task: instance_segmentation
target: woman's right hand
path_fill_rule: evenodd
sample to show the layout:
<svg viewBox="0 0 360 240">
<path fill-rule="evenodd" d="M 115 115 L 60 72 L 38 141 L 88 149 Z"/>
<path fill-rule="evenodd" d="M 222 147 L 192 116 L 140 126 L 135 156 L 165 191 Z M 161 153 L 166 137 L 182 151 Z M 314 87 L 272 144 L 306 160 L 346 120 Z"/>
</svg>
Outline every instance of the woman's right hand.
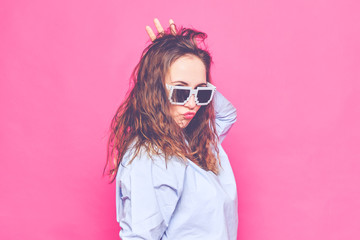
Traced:
<svg viewBox="0 0 360 240">
<path fill-rule="evenodd" d="M 164 30 L 160 22 L 156 17 L 154 20 L 154 22 L 155 26 L 158 32 L 158 33 L 163 34 L 164 32 Z M 150 26 L 146 26 L 146 30 L 152 42 L 153 41 L 156 39 L 156 36 L 154 32 Z M 175 35 L 177 31 L 176 32 L 176 27 L 174 22 L 171 18 L 169 21 L 171 32 Z"/>
</svg>

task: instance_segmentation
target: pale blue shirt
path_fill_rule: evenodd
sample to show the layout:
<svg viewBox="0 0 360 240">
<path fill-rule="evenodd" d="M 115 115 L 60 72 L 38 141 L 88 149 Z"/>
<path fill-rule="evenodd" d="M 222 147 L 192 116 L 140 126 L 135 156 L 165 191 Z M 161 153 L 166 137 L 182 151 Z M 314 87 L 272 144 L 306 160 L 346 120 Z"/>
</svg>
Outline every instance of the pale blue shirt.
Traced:
<svg viewBox="0 0 360 240">
<path fill-rule="evenodd" d="M 188 159 L 187 164 L 175 157 L 171 158 L 166 165 L 163 156 L 152 156 L 152 161 L 145 151 L 141 151 L 131 164 L 127 164 L 133 152 L 129 150 L 125 155 L 119 169 L 116 179 L 116 200 L 117 220 L 121 226 L 120 236 L 122 240 L 144 239 L 149 240 L 169 240 L 236 240 L 237 236 L 238 217 L 237 212 L 237 196 L 235 179 L 227 156 L 220 144 L 228 132 L 231 126 L 236 120 L 236 110 L 230 102 L 217 91 L 214 97 L 214 102 L 216 117 L 216 129 L 220 139 L 219 148 L 221 165 L 219 175 L 215 175 L 213 172 L 204 170 Z"/>
</svg>

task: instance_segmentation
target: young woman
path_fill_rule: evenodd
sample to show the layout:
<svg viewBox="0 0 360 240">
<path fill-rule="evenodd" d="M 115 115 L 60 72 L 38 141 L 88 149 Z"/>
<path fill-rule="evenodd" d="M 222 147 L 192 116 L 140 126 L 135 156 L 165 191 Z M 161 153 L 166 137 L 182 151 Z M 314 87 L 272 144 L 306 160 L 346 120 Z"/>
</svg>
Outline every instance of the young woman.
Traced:
<svg viewBox="0 0 360 240">
<path fill-rule="evenodd" d="M 236 240 L 238 223 L 237 210 L 237 197 L 235 179 L 227 156 L 220 144 L 236 119 L 236 109 L 216 89 L 211 83 L 210 71 L 211 57 L 208 51 L 202 46 L 207 34 L 191 29 L 182 28 L 178 32 L 171 20 L 170 26 L 165 32 L 156 19 L 155 24 L 159 32 L 157 38 L 151 29 L 147 27 L 148 34 L 153 41 L 144 51 L 140 60 L 133 73 L 133 87 L 125 100 L 119 107 L 112 121 L 108 149 L 107 165 L 110 169 L 110 175 L 116 182 L 116 198 L 117 220 L 121 226 L 120 237 L 124 240 L 130 239 L 213 240 Z"/>
</svg>

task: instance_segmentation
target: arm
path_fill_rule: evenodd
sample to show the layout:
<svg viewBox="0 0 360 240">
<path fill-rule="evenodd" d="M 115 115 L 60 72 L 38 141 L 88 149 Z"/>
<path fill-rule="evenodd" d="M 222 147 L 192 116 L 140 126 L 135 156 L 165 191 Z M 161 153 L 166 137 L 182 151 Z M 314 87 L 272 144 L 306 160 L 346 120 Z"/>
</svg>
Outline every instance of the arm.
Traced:
<svg viewBox="0 0 360 240">
<path fill-rule="evenodd" d="M 214 101 L 215 114 L 216 130 L 219 137 L 220 143 L 222 142 L 229 131 L 232 125 L 236 122 L 237 114 L 235 107 L 223 96 L 220 92 L 216 91 L 214 97 L 213 101 Z"/>
<path fill-rule="evenodd" d="M 142 156 L 135 158 L 131 164 L 122 169 L 117 179 L 117 207 L 118 221 L 121 227 L 120 236 L 122 240 L 146 239 L 147 240 L 160 239 L 166 230 L 181 194 L 186 166 L 185 164 L 174 159 L 170 159 L 166 167 L 164 159 L 153 156 L 154 160 L 149 159 L 146 154 L 142 154 Z"/>
</svg>

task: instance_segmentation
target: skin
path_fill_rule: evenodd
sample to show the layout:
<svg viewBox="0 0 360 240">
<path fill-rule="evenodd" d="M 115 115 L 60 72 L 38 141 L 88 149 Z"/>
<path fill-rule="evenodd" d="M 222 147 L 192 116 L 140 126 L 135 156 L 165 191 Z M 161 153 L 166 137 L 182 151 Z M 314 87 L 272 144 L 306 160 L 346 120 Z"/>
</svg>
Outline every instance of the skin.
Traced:
<svg viewBox="0 0 360 240">
<path fill-rule="evenodd" d="M 152 42 L 153 41 L 156 39 L 156 35 L 155 34 L 150 26 L 146 26 L 146 31 L 150 38 Z M 154 21 L 155 26 L 159 34 L 164 32 L 164 30 L 162 26 L 157 18 L 155 18 Z M 171 18 L 169 21 L 170 28 L 172 33 L 175 34 L 176 34 L 176 28 L 173 20 Z"/>
<path fill-rule="evenodd" d="M 169 71 L 165 79 L 165 82 L 170 85 L 181 86 L 188 86 L 194 89 L 200 86 L 206 86 L 206 69 L 204 64 L 201 59 L 193 55 L 185 55 L 176 60 L 170 67 Z M 170 107 L 170 113 L 173 118 L 178 125 L 182 128 L 184 128 L 191 122 L 192 118 L 186 118 L 185 113 L 195 113 L 199 110 L 201 106 L 196 105 L 195 98 L 193 94 L 185 105 L 176 105 L 172 104 Z"/>
</svg>

